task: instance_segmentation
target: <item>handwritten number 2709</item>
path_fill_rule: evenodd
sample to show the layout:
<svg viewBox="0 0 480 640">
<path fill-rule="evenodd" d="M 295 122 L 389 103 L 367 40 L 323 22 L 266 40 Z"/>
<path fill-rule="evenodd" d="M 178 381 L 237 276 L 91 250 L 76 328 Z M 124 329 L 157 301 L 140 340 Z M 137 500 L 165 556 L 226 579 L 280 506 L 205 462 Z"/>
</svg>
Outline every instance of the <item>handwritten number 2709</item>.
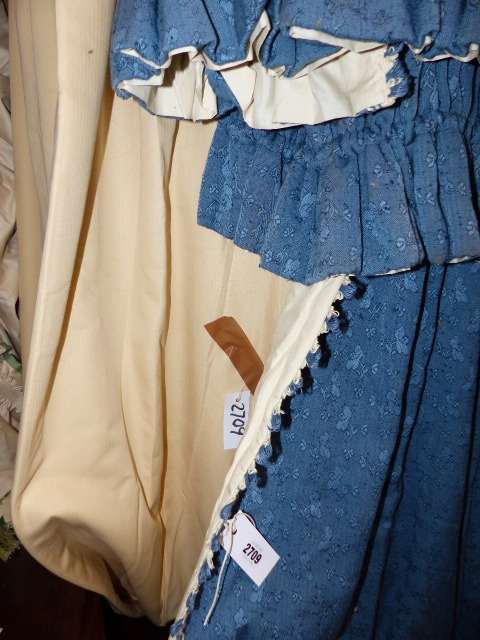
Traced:
<svg viewBox="0 0 480 640">
<path fill-rule="evenodd" d="M 258 564 L 262 558 L 262 554 L 257 551 L 254 546 L 249 543 L 248 543 L 244 549 L 243 548 L 243 553 L 249 557 L 256 564 Z"/>
<path fill-rule="evenodd" d="M 245 426 L 245 417 L 246 413 L 245 410 L 245 406 L 242 402 L 241 404 L 232 404 L 231 409 L 230 416 L 234 418 L 232 422 L 232 426 L 238 431 L 232 430 L 230 432 L 240 436 L 243 435 Z M 236 410 L 242 413 L 234 413 L 235 409 Z"/>
</svg>

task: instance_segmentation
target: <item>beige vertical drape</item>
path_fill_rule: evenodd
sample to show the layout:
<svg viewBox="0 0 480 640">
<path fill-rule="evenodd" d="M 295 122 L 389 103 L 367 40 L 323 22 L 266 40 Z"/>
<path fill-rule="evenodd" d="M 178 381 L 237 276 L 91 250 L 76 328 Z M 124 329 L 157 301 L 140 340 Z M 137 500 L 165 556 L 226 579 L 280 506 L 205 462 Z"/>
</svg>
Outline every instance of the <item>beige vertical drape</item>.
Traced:
<svg viewBox="0 0 480 640">
<path fill-rule="evenodd" d="M 223 450 L 222 418 L 225 394 L 240 390 L 242 380 L 202 326 L 222 315 L 234 315 L 264 360 L 268 357 L 273 328 L 284 303 L 289 283 L 258 269 L 258 258 L 237 248 L 223 238 L 196 225 L 196 206 L 202 171 L 215 124 L 199 125 L 150 116 L 135 103 L 112 96 L 107 71 L 113 1 L 17 0 L 10 3 L 12 99 L 18 229 L 22 357 L 27 375 L 13 496 L 13 516 L 17 534 L 30 552 L 52 571 L 80 585 L 104 593 L 119 610 L 130 615 L 146 614 L 159 625 L 174 617 L 200 551 L 213 507 L 234 454 Z"/>
</svg>

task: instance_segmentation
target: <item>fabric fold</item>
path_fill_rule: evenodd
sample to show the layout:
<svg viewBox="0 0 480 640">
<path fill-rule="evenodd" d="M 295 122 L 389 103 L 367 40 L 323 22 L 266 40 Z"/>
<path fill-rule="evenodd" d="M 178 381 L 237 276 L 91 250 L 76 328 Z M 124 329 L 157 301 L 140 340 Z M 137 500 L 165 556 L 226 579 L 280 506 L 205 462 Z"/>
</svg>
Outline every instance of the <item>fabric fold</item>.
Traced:
<svg viewBox="0 0 480 640">
<path fill-rule="evenodd" d="M 299 370 L 305 366 L 305 361 L 319 333 L 328 331 L 325 321 L 335 300 L 343 295 L 339 292 L 346 276 L 340 275 L 308 287 L 298 284 L 293 286 L 278 321 L 272 341 L 272 349 L 256 391 L 254 406 L 250 408 L 248 427 L 229 470 L 214 509 L 201 554 L 177 615 L 177 621 L 171 631 L 172 638 L 181 634 L 202 584 L 207 580 L 213 570 L 214 547 L 218 544 L 218 537 L 224 521 L 230 517 L 231 507 L 246 485 L 247 478 L 255 472 L 255 459 L 271 441 L 272 425 L 279 413 L 282 400 L 289 392 L 289 384 L 300 376 Z"/>
<path fill-rule="evenodd" d="M 380 43 L 348 43 L 352 49 L 306 41 L 299 42 L 278 33 L 278 8 L 275 4 L 241 24 L 232 13 L 231 24 L 244 32 L 241 47 L 237 36 L 228 40 L 223 19 L 219 23 L 214 47 L 210 37 L 212 24 L 204 25 L 205 31 L 191 25 L 190 6 L 180 13 L 158 8 L 158 15 L 151 7 L 120 2 L 117 8 L 112 36 L 111 53 L 112 85 L 122 98 L 136 97 L 142 106 L 153 114 L 198 120 L 204 120 L 219 116 L 235 106 L 240 106 L 245 120 L 251 127 L 271 129 L 301 124 L 314 124 L 335 118 L 353 116 L 366 110 L 389 106 L 408 89 L 401 72 L 395 64 L 398 52 Z M 221 78 L 230 90 L 221 98 L 212 83 L 216 84 Z M 204 9 L 203 4 L 197 16 L 201 26 Z M 291 101 L 292 92 L 298 96 L 297 100 Z M 221 38 L 227 38 L 229 47 Z M 215 11 L 209 18 L 215 19 Z"/>
<path fill-rule="evenodd" d="M 463 0 L 401 0 L 393 4 L 387 0 L 379 0 L 367 5 L 357 0 L 353 2 L 342 2 L 340 6 L 327 0 L 316 2 L 309 0 L 300 0 L 293 3 L 288 0 L 276 0 L 280 3 L 279 16 L 279 29 L 292 35 L 306 37 L 305 31 L 294 31 L 298 28 L 310 30 L 310 37 L 322 40 L 322 31 L 334 37 L 391 43 L 403 42 L 408 45 L 425 60 L 439 59 L 450 56 L 467 61 L 478 57 L 480 35 L 480 12 L 476 3 Z"/>
<path fill-rule="evenodd" d="M 478 424 L 479 324 L 471 321 L 479 302 L 479 263 L 428 265 L 409 273 L 359 279 L 341 287 L 344 299 L 336 302 L 336 313 L 326 321 L 330 333 L 320 335 L 317 352 L 312 348 L 299 375 L 293 379 L 279 408 L 271 415 L 271 439 L 261 447 L 237 497 L 227 495 L 220 515 L 232 522 L 239 509 L 248 514 L 281 558 L 260 586 L 221 549 L 222 527 L 211 540 L 211 556 L 205 553 L 198 579 L 202 587 L 191 591 L 170 634 L 175 638 L 238 640 L 252 637 L 341 640 L 372 638 L 443 640 L 475 637 L 479 615 L 478 561 L 473 556 L 480 532 L 475 512 L 478 508 Z"/>
<path fill-rule="evenodd" d="M 431 64 L 421 63 L 407 50 L 403 62 L 412 81 L 412 91 L 391 108 L 349 119 L 342 119 L 314 126 L 278 131 L 253 132 L 243 121 L 240 113 L 233 112 L 220 119 L 206 166 L 199 205 L 199 223 L 223 234 L 241 247 L 259 253 L 262 267 L 284 277 L 308 284 L 338 273 L 373 275 L 415 267 L 427 260 L 436 264 L 480 256 L 478 185 L 480 181 L 478 153 L 478 136 L 480 76 L 477 64 L 448 59 Z"/>
</svg>

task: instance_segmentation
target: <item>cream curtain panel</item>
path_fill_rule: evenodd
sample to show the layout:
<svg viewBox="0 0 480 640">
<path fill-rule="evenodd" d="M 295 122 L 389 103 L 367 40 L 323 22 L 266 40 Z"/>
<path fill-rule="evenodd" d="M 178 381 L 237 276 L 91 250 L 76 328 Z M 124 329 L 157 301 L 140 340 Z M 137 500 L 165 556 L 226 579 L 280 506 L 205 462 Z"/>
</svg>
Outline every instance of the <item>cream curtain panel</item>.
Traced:
<svg viewBox="0 0 480 640">
<path fill-rule="evenodd" d="M 13 521 L 21 541 L 40 562 L 62 577 L 106 595 L 121 612 L 134 615 L 145 613 L 157 624 L 173 618 L 198 557 L 214 504 L 235 452 L 223 450 L 222 418 L 225 394 L 240 390 L 242 381 L 232 365 L 202 326 L 223 315 L 235 316 L 265 362 L 274 327 L 290 284 L 258 268 L 258 258 L 241 250 L 213 232 L 196 227 L 196 206 L 202 171 L 215 124 L 201 125 L 152 117 L 130 100 L 125 102 L 113 96 L 107 75 L 110 32 L 114 1 L 20 0 L 10 3 L 11 75 L 19 254 L 22 355 L 27 378 L 13 495 Z"/>
<path fill-rule="evenodd" d="M 9 6 L 14 159 L 18 233 L 22 356 L 26 380 L 12 501 L 13 524 L 23 544 L 47 568 L 66 579 L 105 595 L 119 611 L 132 615 L 147 614 L 154 623 L 163 624 L 175 617 L 190 579 L 194 586 L 207 531 L 218 527 L 220 504 L 235 492 L 267 434 L 271 412 L 298 371 L 318 333 L 343 280 L 342 275 L 311 287 L 291 284 L 258 267 L 258 257 L 234 246 L 229 240 L 196 225 L 196 209 L 201 176 L 215 126 L 154 117 L 131 101 L 114 98 L 107 72 L 113 0 L 15 0 Z M 222 449 L 224 395 L 241 390 L 244 381 L 203 327 L 223 315 L 234 316 L 267 366 L 256 392 L 247 434 L 237 452 Z"/>
</svg>

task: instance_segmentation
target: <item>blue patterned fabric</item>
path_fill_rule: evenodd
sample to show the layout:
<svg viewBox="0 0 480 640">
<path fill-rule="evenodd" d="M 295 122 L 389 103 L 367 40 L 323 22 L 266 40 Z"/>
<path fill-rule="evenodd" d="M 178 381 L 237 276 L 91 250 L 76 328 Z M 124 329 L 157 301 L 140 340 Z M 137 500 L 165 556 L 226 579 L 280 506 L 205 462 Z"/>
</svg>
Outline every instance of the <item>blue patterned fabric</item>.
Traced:
<svg viewBox="0 0 480 640">
<path fill-rule="evenodd" d="M 112 83 L 115 88 L 123 80 L 135 78 L 145 79 L 155 74 L 155 68 L 147 63 L 122 53 L 122 49 L 134 49 L 145 59 L 162 66 L 171 51 L 186 46 L 193 46 L 202 51 L 217 65 L 245 59 L 248 41 L 262 11 L 267 11 L 272 28 L 261 52 L 261 63 L 270 68 L 285 67 L 285 76 L 294 75 L 307 64 L 335 51 L 338 48 L 325 43 L 290 37 L 290 27 L 295 26 L 321 30 L 338 37 L 381 42 L 390 44 L 407 43 L 418 49 L 427 43 L 421 54 L 427 59 L 449 52 L 458 56 L 466 56 L 471 44 L 480 41 L 480 7 L 476 0 L 399 0 L 394 3 L 384 0 L 369 2 L 320 0 L 247 0 L 168 0 L 161 2 L 154 0 L 118 0 L 113 24 L 111 54 Z M 118 90 L 121 97 L 129 97 L 126 91 Z"/>
<path fill-rule="evenodd" d="M 426 45 L 422 52 L 422 56 L 429 59 L 447 52 L 459 56 L 468 55 L 470 44 L 480 42 L 480 6 L 477 0 L 397 0 L 393 3 L 389 0 L 371 0 L 367 2 L 356 0 L 280 0 L 281 4 L 279 26 L 281 30 L 287 32 L 293 25 L 315 30 L 319 29 L 337 37 L 379 41 L 387 43 L 407 43 L 418 50 Z"/>
<path fill-rule="evenodd" d="M 380 42 L 391 44 L 406 43 L 418 50 L 424 47 L 421 53 L 423 58 L 430 59 L 448 52 L 458 56 L 467 56 L 471 44 L 480 43 L 480 6 L 477 1 L 459 0 L 403 0 L 393 3 L 386 0 L 377 0 L 373 2 L 318 0 L 274 0 L 265 7 L 273 27 L 262 49 L 262 63 L 269 68 L 285 66 L 285 76 L 292 76 L 307 64 L 334 52 L 337 48 L 319 41 L 313 41 L 291 37 L 290 28 L 297 26 L 313 30 L 319 29 L 331 35 L 342 38 Z"/>
<path fill-rule="evenodd" d="M 192 46 L 205 53 L 216 65 L 244 59 L 246 55 L 248 41 L 266 0 L 165 0 L 161 2 L 154 0 L 118 0 L 112 29 L 111 56 L 112 83 L 115 88 L 121 80 L 134 78 L 146 79 L 156 72 L 156 68 L 131 56 L 122 54 L 120 50 L 130 48 L 136 51 L 144 58 L 159 65 L 164 64 L 172 50 L 188 46 Z"/>
<path fill-rule="evenodd" d="M 219 120 L 205 169 L 199 204 L 198 222 L 232 239 L 239 246 L 259 254 L 261 266 L 286 278 L 308 284 L 338 273 L 371 275 L 420 265 L 428 261 L 439 264 L 455 259 L 480 256 L 479 210 L 480 174 L 480 72 L 477 64 L 448 59 L 433 63 L 419 63 L 408 50 L 404 62 L 412 81 L 412 92 L 392 107 L 361 116 L 321 124 L 274 131 L 255 131 L 246 125 L 236 110 Z"/>
<path fill-rule="evenodd" d="M 262 47 L 261 54 L 261 60 L 263 65 L 268 68 L 276 68 L 285 67 L 284 76 L 290 77 L 296 74 L 306 65 L 314 61 L 336 52 L 339 48 L 325 43 L 291 38 L 288 30 L 280 29 L 280 18 L 281 0 L 271 0 L 267 5 L 266 9 L 271 25 L 271 29 Z"/>
<path fill-rule="evenodd" d="M 237 506 L 255 519 L 257 527 L 282 558 L 260 588 L 229 559 L 218 602 L 207 627 L 202 623 L 214 597 L 218 573 L 204 584 L 186 628 L 186 639 L 254 640 L 292 638 L 310 640 L 475 640 L 480 628 L 480 519 L 478 400 L 480 337 L 480 263 L 468 263 L 446 266 L 428 266 L 406 273 L 365 279 L 365 294 L 342 301 L 342 314 L 349 324 L 339 331 L 342 322 L 332 323 L 330 331 L 310 371 L 304 370 L 303 391 L 283 401 L 282 430 L 272 433 L 272 458 L 249 483 Z M 217 569 L 223 559 L 223 549 L 217 555 Z"/>
<path fill-rule="evenodd" d="M 280 0 L 268 3 L 264 0 L 246 1 L 220 0 L 191 0 L 158 2 L 154 0 L 118 0 L 113 23 L 111 46 L 111 65 L 112 85 L 123 98 L 129 97 L 128 91 L 116 89 L 121 81 L 134 78 L 147 79 L 158 71 L 150 62 L 160 66 L 166 62 L 170 52 L 181 47 L 192 46 L 205 53 L 214 64 L 221 65 L 242 60 L 246 57 L 248 41 L 262 11 L 266 9 L 272 27 L 261 53 L 262 63 L 268 68 L 285 67 L 285 76 L 292 76 L 310 62 L 335 52 L 339 48 L 324 43 L 293 39 L 287 32 L 280 32 Z M 136 51 L 144 60 L 122 53 L 126 48 Z"/>
</svg>

